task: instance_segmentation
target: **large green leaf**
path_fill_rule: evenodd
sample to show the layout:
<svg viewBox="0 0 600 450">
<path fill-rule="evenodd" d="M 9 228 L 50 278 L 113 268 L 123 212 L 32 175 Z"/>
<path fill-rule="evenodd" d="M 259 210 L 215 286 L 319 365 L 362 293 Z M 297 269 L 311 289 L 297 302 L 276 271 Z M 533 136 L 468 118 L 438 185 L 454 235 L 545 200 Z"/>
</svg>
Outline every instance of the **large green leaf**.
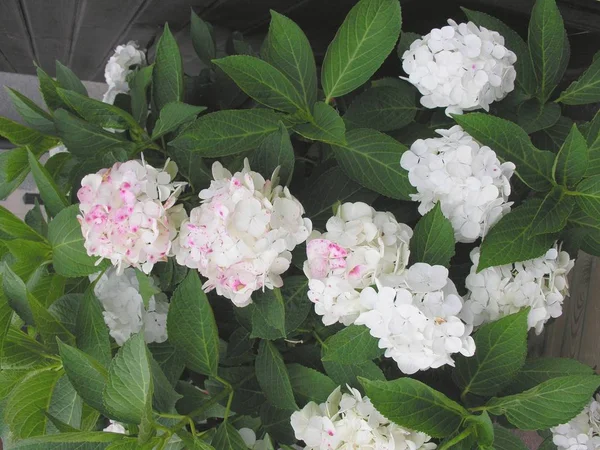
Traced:
<svg viewBox="0 0 600 450">
<path fill-rule="evenodd" d="M 575 416 L 580 413 L 600 384 L 600 377 L 595 375 L 572 375 L 549 379 L 533 388 L 521 393 L 505 397 L 493 398 L 486 405 L 487 411 L 495 415 L 505 415 L 510 423 L 523 430 L 539 430 L 544 429 L 568 422 Z"/>
<path fill-rule="evenodd" d="M 204 22 L 192 9 L 190 21 L 190 28 L 192 43 L 195 51 L 204 64 L 211 65 L 211 61 L 215 58 L 216 52 L 216 48 L 212 33 L 212 28 L 209 23 Z"/>
<path fill-rule="evenodd" d="M 282 72 L 267 62 L 251 56 L 243 55 L 234 55 L 212 61 L 217 66 L 233 79 L 236 84 L 249 96 L 267 107 L 285 112 L 292 113 L 299 111 L 309 112 L 309 107 L 291 82 Z"/>
<path fill-rule="evenodd" d="M 415 262 L 421 262 L 433 265 L 442 265 L 449 268 L 450 261 L 455 251 L 454 231 L 451 223 L 443 214 L 439 203 L 437 203 L 432 210 L 427 213 L 417 224 L 410 242 L 410 253 L 411 259 Z"/>
<path fill-rule="evenodd" d="M 359 129 L 349 131 L 346 135 L 346 144 L 333 146 L 337 161 L 349 177 L 363 186 L 388 197 L 403 200 L 410 200 L 410 194 L 416 192 L 408 180 L 408 172 L 401 168 L 399 162 L 402 154 L 407 148 L 391 137 L 371 129 Z"/>
<path fill-rule="evenodd" d="M 538 96 L 541 102 L 547 101 L 555 87 L 562 77 L 564 70 L 558 62 L 563 58 L 565 31 L 562 18 L 556 4 L 555 0 L 537 0 L 533 9 L 529 26 L 528 39 L 529 48 L 539 88 Z"/>
<path fill-rule="evenodd" d="M 520 312 L 504 317 L 497 321 L 483 325 L 474 335 L 476 351 L 474 356 L 469 358 L 462 356 L 456 357 L 456 367 L 453 374 L 456 382 L 463 390 L 463 395 L 470 393 L 483 396 L 491 396 L 501 391 L 507 384 L 511 382 L 524 363 L 527 350 L 527 332 L 528 326 L 527 317 L 530 309 L 526 309 Z"/>
<path fill-rule="evenodd" d="M 20 238 L 35 241 L 40 241 L 44 242 L 45 238 L 38 233 L 7 209 L 0 205 L 0 232 L 13 238 Z"/>
<path fill-rule="evenodd" d="M 53 266 L 58 274 L 68 277 L 73 277 L 86 276 L 104 269 L 108 264 L 106 261 L 99 265 L 96 264 L 97 258 L 88 256 L 87 252 L 83 244 L 84 238 L 81 231 L 81 227 L 77 219 L 79 212 L 77 204 L 64 209 L 50 222 L 48 232 L 48 239 L 52 246 L 53 256 Z"/>
<path fill-rule="evenodd" d="M 570 105 L 578 105 L 592 103 L 600 101 L 600 58 L 597 52 L 591 64 L 578 80 L 573 82 L 567 89 L 560 94 L 558 101 Z"/>
<path fill-rule="evenodd" d="M 59 83 L 50 76 L 40 67 L 36 67 L 36 71 L 38 78 L 40 92 L 48 108 L 52 111 L 64 107 L 64 103 L 56 91 L 60 87 Z"/>
<path fill-rule="evenodd" d="M 596 219 L 600 216 L 600 175 L 596 175 L 585 179 L 577 186 L 577 192 L 575 193 L 578 206 L 590 217 Z"/>
<path fill-rule="evenodd" d="M 103 318 L 101 305 L 94 293 L 93 286 L 89 286 L 79 304 L 76 316 L 75 323 L 75 335 L 78 348 L 92 357 L 105 367 L 109 367 L 108 366 L 112 357 L 109 336 L 109 332 Z"/>
<path fill-rule="evenodd" d="M 534 218 L 541 205 L 541 199 L 531 199 L 504 216 L 490 231 L 485 237 L 481 246 L 481 256 L 477 270 L 479 271 L 492 266 L 497 266 L 536 258 L 546 253 L 556 239 L 556 234 L 534 235 L 530 228 Z"/>
<path fill-rule="evenodd" d="M 334 97 L 338 97 L 352 91 L 367 81 L 381 65 L 394 48 L 399 36 L 402 22 L 401 18 L 400 3 L 396 0 L 361 0 L 350 11 L 327 50 L 322 68 L 321 80 L 327 103 Z"/>
<path fill-rule="evenodd" d="M 574 202 L 565 193 L 564 189 L 559 186 L 555 186 L 546 196 L 540 205 L 530 225 L 529 232 L 535 235 L 553 233 L 559 232 L 566 226 L 568 218 L 574 207 Z"/>
<path fill-rule="evenodd" d="M 219 157 L 238 153 L 258 147 L 265 137 L 278 129 L 281 115 L 269 110 L 261 109 L 251 109 L 249 110 L 234 110 L 220 111 L 202 116 L 172 141 L 168 144 L 183 152 L 192 151 L 207 157 Z"/>
<path fill-rule="evenodd" d="M 267 136 L 256 150 L 250 155 L 250 165 L 253 170 L 262 174 L 266 179 L 270 179 L 276 167 L 280 167 L 279 174 L 281 184 L 288 185 L 291 179 L 294 170 L 295 158 L 294 150 L 286 127 L 280 121 L 279 129 Z"/>
<path fill-rule="evenodd" d="M 4 344 L 12 319 L 13 311 L 9 304 L 5 293 L 3 287 L 3 276 L 0 272 L 0 355 L 3 355 Z M 0 358 L 0 369 L 3 369 L 2 358 Z"/>
<path fill-rule="evenodd" d="M 56 131 L 53 121 L 52 116 L 37 105 L 27 97 L 12 89 L 8 88 L 8 93 L 14 107 L 22 118 L 25 123 L 34 129 L 44 134 L 55 135 Z"/>
<path fill-rule="evenodd" d="M 146 123 L 148 115 L 148 104 L 147 91 L 152 79 L 154 65 L 150 65 L 142 68 L 134 74 L 129 83 L 130 90 L 129 94 L 131 99 L 131 107 L 132 115 L 139 124 L 144 127 Z"/>
<path fill-rule="evenodd" d="M 354 364 L 369 360 L 372 360 L 382 355 L 383 351 L 378 345 L 378 340 L 370 335 L 370 330 L 366 326 L 352 325 L 344 328 L 340 331 L 326 340 L 323 349 L 322 361 L 334 361 L 343 364 Z"/>
<path fill-rule="evenodd" d="M 297 364 L 291 364 L 286 366 L 287 368 L 292 388 L 299 405 L 304 405 L 310 401 L 314 401 L 318 404 L 325 402 L 330 394 L 336 389 L 337 385 L 331 378 L 316 370 Z"/>
<path fill-rule="evenodd" d="M 26 285 L 20 277 L 5 263 L 1 263 L 0 267 L 3 274 L 3 289 L 9 305 L 19 316 L 26 324 L 34 324 L 35 320 L 29 303 L 29 293 Z"/>
<path fill-rule="evenodd" d="M 184 280 L 178 287 L 172 297 L 167 319 L 167 328 L 170 342 L 184 358 L 188 367 L 196 372 L 213 375 L 217 373 L 219 354 L 219 346 L 218 331 L 212 310 L 207 298 L 202 289 L 202 284 L 196 271 L 190 271 Z"/>
<path fill-rule="evenodd" d="M 392 381 L 373 381 L 361 378 L 360 382 L 364 386 L 366 394 L 378 411 L 390 420 L 401 426 L 423 432 L 433 437 L 446 437 L 456 431 L 468 413 L 463 407 L 446 396 L 421 382 L 410 378 L 402 378 Z"/>
<path fill-rule="evenodd" d="M 372 128 L 381 131 L 389 131 L 401 128 L 412 122 L 418 110 L 414 86 L 399 80 L 396 84 L 377 87 L 372 87 L 360 94 L 354 99 L 344 115 L 344 120 L 349 128 Z"/>
<path fill-rule="evenodd" d="M 65 196 L 60 191 L 56 184 L 46 169 L 37 159 L 30 150 L 28 153 L 29 162 L 32 174 L 44 203 L 45 208 L 51 216 L 55 216 L 69 204 Z"/>
<path fill-rule="evenodd" d="M 542 151 L 535 148 L 526 132 L 516 124 L 492 115 L 480 113 L 470 113 L 465 115 L 455 115 L 453 119 L 468 133 L 475 139 L 494 150 L 500 159 L 512 162 L 517 166 L 516 173 L 528 186 L 537 191 L 545 191 L 550 188 L 552 181 L 552 169 L 554 158 L 554 154 L 548 151 Z"/>
<path fill-rule="evenodd" d="M 527 450 L 527 447 L 525 445 L 517 436 L 507 429 L 495 423 L 494 428 L 494 450 Z"/>
<path fill-rule="evenodd" d="M 10 449 L 21 450 L 102 450 L 107 449 L 110 444 L 116 441 L 123 439 L 123 435 L 114 433 L 104 432 L 74 432 L 70 433 L 62 433 L 54 435 L 42 436 L 24 440 L 11 445 Z"/>
<path fill-rule="evenodd" d="M 264 340 L 260 342 L 258 354 L 256 361 L 256 377 L 265 395 L 270 403 L 274 406 L 281 409 L 297 409 L 289 376 L 282 357 L 276 347 L 272 342 Z"/>
<path fill-rule="evenodd" d="M 308 139 L 333 144 L 341 144 L 345 143 L 345 125 L 343 120 L 335 109 L 323 102 L 318 102 L 314 105 L 313 114 L 309 122 L 298 124 L 293 128 L 295 132 Z"/>
<path fill-rule="evenodd" d="M 104 388 L 103 395 L 104 406 L 109 413 L 110 417 L 122 422 L 140 424 L 144 420 L 149 404 L 151 408 L 153 390 L 152 379 L 148 351 L 145 344 L 143 333 L 139 333 L 134 335 L 124 343 L 110 364 L 107 381 Z"/>
<path fill-rule="evenodd" d="M 217 431 L 211 443 L 215 450 L 247 450 L 248 448 L 238 431 L 233 426 L 227 422 L 223 422 L 217 429 Z"/>
<path fill-rule="evenodd" d="M 165 413 L 175 413 L 175 405 L 178 400 L 182 398 L 182 395 L 178 394 L 165 374 L 158 363 L 154 358 L 150 357 L 150 362 L 153 390 L 153 406 L 157 411 Z"/>
<path fill-rule="evenodd" d="M 575 123 L 560 150 L 556 158 L 554 169 L 554 175 L 556 182 L 564 186 L 575 186 L 585 175 L 588 168 L 588 149 L 585 137 L 580 133 Z"/>
<path fill-rule="evenodd" d="M 58 351 L 58 347 L 56 339 L 58 338 L 70 344 L 75 344 L 75 338 L 41 303 L 30 293 L 28 293 L 27 298 L 35 323 L 44 343 L 51 351 L 56 352 Z"/>
<path fill-rule="evenodd" d="M 152 91 L 153 101 L 159 111 L 167 104 L 171 102 L 182 102 L 184 98 L 183 65 L 181 55 L 177 43 L 170 30 L 168 24 L 165 25 L 163 33 L 157 45 L 154 69 L 152 76 Z"/>
<path fill-rule="evenodd" d="M 181 150 L 176 147 L 169 147 L 169 155 L 177 164 L 179 173 L 186 178 L 195 192 L 198 192 L 206 187 L 208 187 L 212 179 L 212 175 L 210 170 L 199 153 L 186 150 Z"/>
<path fill-rule="evenodd" d="M 268 34 L 262 46 L 261 52 L 262 58 L 283 73 L 291 82 L 299 93 L 305 105 L 311 106 L 317 101 L 317 83 L 315 59 L 309 42 L 302 30 L 290 19 L 276 12 L 271 9 L 271 21 Z"/>
<path fill-rule="evenodd" d="M 252 329 L 251 338 L 257 337 L 265 339 L 275 339 L 286 336 L 286 314 L 284 300 L 279 289 L 275 290 L 266 290 L 263 292 L 259 292 L 253 295 L 253 301 L 254 305 L 252 313 Z"/>
<path fill-rule="evenodd" d="M 161 109 L 159 118 L 154 127 L 152 134 L 152 139 L 155 140 L 167 133 L 174 131 L 180 126 L 195 119 L 198 114 L 206 109 L 207 107 L 190 105 L 179 102 L 172 102 L 167 104 Z"/>
<path fill-rule="evenodd" d="M 555 103 L 541 103 L 536 99 L 531 99 L 519 106 L 517 123 L 529 134 L 545 129 L 549 128 L 556 124 L 561 115 L 561 109 L 559 105 Z"/>
<path fill-rule="evenodd" d="M 55 146 L 58 144 L 58 139 L 41 133 L 33 128 L 29 128 L 16 122 L 10 120 L 4 117 L 0 117 L 0 135 L 16 146 L 28 146 L 32 152 L 37 155 L 41 154 L 46 150 Z"/>
<path fill-rule="evenodd" d="M 87 96 L 88 95 L 87 90 L 83 84 L 71 69 L 65 66 L 59 61 L 57 60 L 55 64 L 56 70 L 56 80 L 60 87 L 76 92 L 79 94 Z"/>
<path fill-rule="evenodd" d="M 0 364 L 3 370 L 29 370 L 43 368 L 55 363 L 56 362 L 45 357 L 49 351 L 41 344 L 23 332 L 10 326 L 5 339 L 2 357 Z"/>
<path fill-rule="evenodd" d="M 10 150 L 0 152 L 0 199 L 4 200 L 16 189 L 22 184 L 29 172 L 28 155 L 26 148 L 17 148 Z"/>
<path fill-rule="evenodd" d="M 53 423 L 60 420 L 60 423 L 76 429 L 80 427 L 82 416 L 82 407 L 83 403 L 66 375 L 62 375 L 56 384 L 53 393 L 48 409 L 49 418 L 52 420 L 47 426 L 49 432 L 53 428 L 57 431 L 61 431 Z"/>
</svg>

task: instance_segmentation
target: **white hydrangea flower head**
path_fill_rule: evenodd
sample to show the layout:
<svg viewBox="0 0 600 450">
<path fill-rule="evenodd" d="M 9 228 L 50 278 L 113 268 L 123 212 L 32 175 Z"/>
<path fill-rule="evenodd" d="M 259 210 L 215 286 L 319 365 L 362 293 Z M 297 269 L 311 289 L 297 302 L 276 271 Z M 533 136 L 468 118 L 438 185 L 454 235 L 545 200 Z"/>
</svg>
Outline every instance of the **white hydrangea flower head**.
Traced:
<svg viewBox="0 0 600 450">
<path fill-rule="evenodd" d="M 511 191 L 510 180 L 516 166 L 510 162 L 501 163 L 493 150 L 486 146 L 481 146 L 458 125 L 446 130 L 436 130 L 442 137 L 416 140 L 408 150 L 402 154 L 400 164 L 409 173 L 409 182 L 417 189 L 417 194 L 411 194 L 412 200 L 420 202 L 419 211 L 423 216 L 434 207 L 435 203 L 439 202 L 443 213 L 451 222 L 458 242 L 474 242 L 477 238 L 485 236 L 489 229 L 505 214 L 509 212 L 512 202 L 507 202 Z"/>
<path fill-rule="evenodd" d="M 131 41 L 126 44 L 117 46 L 114 53 L 110 58 L 105 68 L 105 79 L 108 86 L 108 89 L 103 98 L 103 102 L 113 104 L 117 95 L 121 93 L 129 93 L 128 75 L 132 72 L 131 66 L 142 66 L 146 65 L 146 56 L 144 50 L 140 50 L 136 42 Z"/>
<path fill-rule="evenodd" d="M 79 206 L 81 214 L 78 218 L 81 225 L 88 255 L 100 257 L 99 262 L 106 257 L 121 272 L 126 267 L 132 266 L 149 273 L 156 262 L 166 261 L 171 249 L 171 241 L 175 238 L 179 224 L 187 215 L 182 205 L 173 206 L 186 183 L 173 181 L 178 169 L 174 162 L 168 161 L 163 169 L 156 169 L 142 161 L 131 160 L 124 163 L 115 163 L 112 167 L 84 177 L 77 195 L 80 202 Z"/>
<path fill-rule="evenodd" d="M 504 37 L 497 32 L 480 27 L 471 22 L 458 24 L 449 18 L 448 25 L 438 29 L 434 29 L 428 34 L 414 41 L 402 57 L 404 71 L 409 75 L 407 80 L 418 88 L 422 95 L 421 104 L 427 108 L 445 107 L 447 115 L 483 108 L 488 112 L 491 103 L 502 99 L 513 90 L 516 76 L 514 65 L 517 59 L 515 53 L 505 47 Z"/>
<path fill-rule="evenodd" d="M 256 450 L 269 450 L 273 448 L 271 444 L 268 439 L 257 439 L 255 432 L 252 429 L 243 427 L 238 430 L 238 431 L 244 442 L 249 449 Z"/>
<path fill-rule="evenodd" d="M 62 153 L 69 153 L 68 149 L 67 148 L 64 144 L 61 144 L 48 150 L 49 153 L 49 157 L 51 157 L 57 154 Z"/>
<path fill-rule="evenodd" d="M 425 434 L 404 428 L 388 420 L 375 409 L 368 397 L 362 397 L 359 391 L 348 386 L 346 392 L 342 392 L 341 387 L 336 388 L 330 395 L 325 403 L 318 405 L 314 402 L 309 402 L 302 410 L 294 412 L 291 417 L 291 425 L 294 430 L 296 438 L 305 442 L 307 450 L 375 449 L 380 450 L 392 449 L 397 450 L 431 450 L 437 447 L 435 443 L 429 442 L 431 438 Z"/>
<path fill-rule="evenodd" d="M 391 212 L 378 212 L 364 202 L 340 204 L 336 214 L 327 221 L 325 233 L 313 232 L 307 243 L 307 260 L 304 264 L 304 271 L 309 281 L 309 298 L 315 305 L 315 312 L 321 316 L 325 326 L 339 322 L 349 326 L 364 309 L 360 302 L 360 290 L 374 284 L 376 279 L 385 280 L 389 284 L 401 276 L 408 262 L 409 254 L 409 242 L 413 233 L 411 228 L 397 221 Z"/>
<path fill-rule="evenodd" d="M 475 350 L 475 344 L 471 334 L 473 326 L 465 323 L 458 317 L 464 305 L 453 283 L 448 277 L 448 270 L 442 266 L 433 266 L 423 263 L 415 263 L 406 270 L 404 280 L 393 288 L 379 285 L 377 291 L 372 287 L 365 288 L 360 295 L 360 301 L 366 312 L 362 312 L 354 324 L 368 326 L 371 335 L 379 339 L 379 348 L 385 348 L 385 356 L 394 359 L 402 373 L 411 374 L 431 368 L 437 368 L 447 364 L 454 366 L 452 355 L 458 353 L 471 357 Z"/>
<path fill-rule="evenodd" d="M 600 448 L 600 395 L 596 395 L 584 409 L 581 413 L 574 418 L 569 423 L 559 425 L 550 429 L 553 435 L 553 441 L 559 450 L 596 450 Z"/>
<path fill-rule="evenodd" d="M 124 427 L 121 423 L 111 420 L 109 420 L 109 425 L 105 428 L 102 430 L 105 432 L 110 432 L 120 434 L 128 434 Z"/>
<path fill-rule="evenodd" d="M 574 265 L 567 252 L 563 251 L 555 244 L 545 255 L 528 261 L 487 268 L 477 273 L 480 256 L 479 246 L 472 250 L 470 255 L 473 265 L 466 279 L 466 286 L 469 291 L 465 299 L 465 306 L 462 313 L 464 320 L 476 326 L 493 321 L 527 307 L 531 308 L 528 317 L 529 328 L 534 328 L 537 334 L 540 334 L 546 322 L 551 318 L 559 317 L 562 313 L 562 304 L 568 293 L 567 275 Z"/>
<path fill-rule="evenodd" d="M 149 298 L 147 310 L 144 305 L 142 296 L 139 291 L 139 283 L 134 269 L 130 268 L 125 269 L 123 273 L 119 275 L 116 269 L 110 267 L 98 280 L 94 288 L 94 292 L 104 309 L 103 313 L 104 320 L 109 329 L 110 334 L 119 346 L 123 345 L 132 335 L 139 332 L 143 329 L 146 343 L 161 343 L 167 340 L 166 320 L 169 307 L 167 296 L 161 292 Z M 90 276 L 90 280 L 95 280 L 98 274 Z M 151 278 L 151 284 L 155 281 Z"/>
<path fill-rule="evenodd" d="M 199 195 L 203 203 L 191 211 L 190 216 L 181 226 L 179 238 L 174 244 L 174 251 L 178 263 L 198 270 L 207 280 L 203 286 L 206 292 L 216 288 L 216 293 L 229 299 L 238 307 L 247 306 L 251 301 L 251 294 L 258 289 L 281 287 L 283 283 L 281 276 L 290 266 L 292 249 L 306 240 L 312 229 L 311 220 L 302 217 L 305 209 L 286 187 L 278 185 L 277 169 L 270 180 L 266 180 L 258 173 L 251 170 L 246 158 L 243 170 L 233 175 L 218 162 L 213 163 L 212 171 L 214 179 L 209 188 L 201 191 Z"/>
</svg>

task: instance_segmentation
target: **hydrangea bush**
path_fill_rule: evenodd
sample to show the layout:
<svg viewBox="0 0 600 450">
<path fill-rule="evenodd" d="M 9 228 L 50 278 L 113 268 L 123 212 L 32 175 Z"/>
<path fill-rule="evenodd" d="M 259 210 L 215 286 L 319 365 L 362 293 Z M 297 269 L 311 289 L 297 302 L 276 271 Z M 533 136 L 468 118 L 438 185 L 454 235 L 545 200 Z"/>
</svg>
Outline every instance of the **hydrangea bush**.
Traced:
<svg viewBox="0 0 600 450">
<path fill-rule="evenodd" d="M 399 0 L 359 0 L 349 13 L 317 67 L 309 41 L 296 23 L 275 11 L 260 51 L 233 33 L 227 55 L 217 53 L 211 27 L 192 12 L 191 38 L 204 70 L 184 75 L 180 51 L 167 25 L 152 55 L 132 42 L 118 47 L 106 65 L 107 92 L 102 101 L 91 99 L 74 73 L 57 62 L 56 79 L 37 69 L 45 110 L 14 90 L 8 92 L 25 125 L 0 118 L 0 134 L 16 146 L 0 155 L 0 196 L 5 199 L 31 172 L 43 200 L 22 220 L 0 207 L 0 434 L 7 449 L 215 449 L 523 450 L 525 446 L 510 429 L 536 430 L 545 440 L 543 449 L 590 450 L 600 448 L 600 408 L 596 394 L 600 380 L 591 368 L 570 359 L 528 357 L 527 337 L 561 314 L 569 293 L 568 280 L 578 250 L 600 256 L 600 113 L 592 121 L 575 123 L 563 114 L 566 106 L 600 102 L 600 56 L 573 84 L 561 83 L 569 58 L 569 42 L 555 0 L 538 0 L 533 8 L 527 41 L 488 14 L 468 10 L 422 37 L 403 30 Z"/>
</svg>

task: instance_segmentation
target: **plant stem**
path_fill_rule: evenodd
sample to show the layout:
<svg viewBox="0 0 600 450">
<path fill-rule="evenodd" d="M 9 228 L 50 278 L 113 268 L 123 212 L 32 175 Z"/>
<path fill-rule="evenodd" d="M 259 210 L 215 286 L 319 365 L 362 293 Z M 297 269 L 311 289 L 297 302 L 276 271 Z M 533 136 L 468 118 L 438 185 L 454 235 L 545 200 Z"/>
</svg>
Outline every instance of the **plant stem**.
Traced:
<svg viewBox="0 0 600 450">
<path fill-rule="evenodd" d="M 227 422 L 230 411 L 234 393 L 233 387 L 232 386 L 229 382 L 222 378 L 217 375 L 215 378 L 218 381 L 224 386 L 229 393 L 229 397 L 226 406 L 226 410 L 224 416 L 224 421 Z M 281 297 L 281 295 L 279 292 L 279 296 Z"/>
<path fill-rule="evenodd" d="M 479 407 L 469 408 L 469 411 L 473 412 L 486 411 L 487 409 L 487 407 L 485 406 L 481 406 Z"/>
<path fill-rule="evenodd" d="M 327 347 L 326 345 L 316 331 L 313 331 L 312 333 L 315 338 L 319 343 L 321 346 L 326 348 Z"/>
<path fill-rule="evenodd" d="M 438 450 L 446 450 L 450 448 L 454 445 L 463 440 L 471 434 L 473 430 L 470 426 L 464 430 L 458 435 L 438 448 Z"/>
</svg>

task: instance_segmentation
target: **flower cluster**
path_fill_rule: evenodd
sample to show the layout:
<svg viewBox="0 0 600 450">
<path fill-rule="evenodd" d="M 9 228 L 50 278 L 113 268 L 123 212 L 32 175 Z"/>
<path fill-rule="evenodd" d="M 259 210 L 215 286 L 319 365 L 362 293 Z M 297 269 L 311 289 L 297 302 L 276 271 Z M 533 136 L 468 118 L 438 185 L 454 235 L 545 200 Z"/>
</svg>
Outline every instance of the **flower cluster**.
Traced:
<svg viewBox="0 0 600 450">
<path fill-rule="evenodd" d="M 531 308 L 528 317 L 529 328 L 534 328 L 537 334 L 541 333 L 544 325 L 550 318 L 556 318 L 562 314 L 562 303 L 568 292 L 567 275 L 574 265 L 567 252 L 561 251 L 556 244 L 544 256 L 523 262 L 487 268 L 477 273 L 480 256 L 480 247 L 473 249 L 470 256 L 473 263 L 470 273 L 466 279 L 466 286 L 468 290 L 462 315 L 465 321 L 475 326 L 498 319 L 527 307 Z"/>
<path fill-rule="evenodd" d="M 139 283 L 134 269 L 126 268 L 120 276 L 114 268 L 110 268 L 100 277 L 94 288 L 94 292 L 104 308 L 103 314 L 104 320 L 109 329 L 110 334 L 120 346 L 134 334 L 139 332 L 143 329 L 145 341 L 149 343 L 155 342 L 159 343 L 167 341 L 167 334 L 166 323 L 169 305 L 166 295 L 162 293 L 156 294 L 149 299 L 147 308 L 144 307 L 142 296 L 139 291 Z"/>
<path fill-rule="evenodd" d="M 328 220 L 325 233 L 313 232 L 307 244 L 307 260 L 304 265 L 304 271 L 309 280 L 309 298 L 315 305 L 315 312 L 322 316 L 323 324 L 328 325 L 338 322 L 348 325 L 352 323 L 364 309 L 360 301 L 360 290 L 372 285 L 377 278 L 386 284 L 393 284 L 402 273 L 408 262 L 409 252 L 409 243 L 413 231 L 405 224 L 398 223 L 390 212 L 379 212 L 363 202 L 340 204 L 335 216 Z"/>
<path fill-rule="evenodd" d="M 145 52 L 139 49 L 137 43 L 131 41 L 124 45 L 120 45 L 116 47 L 115 52 L 110 58 L 105 68 L 105 80 L 108 85 L 108 89 L 103 98 L 103 102 L 113 104 L 117 95 L 123 93 L 129 93 L 128 77 L 132 72 L 132 66 L 141 66 L 146 64 L 146 59 Z"/>
<path fill-rule="evenodd" d="M 105 432 L 110 432 L 118 434 L 127 434 L 127 432 L 123 425 L 121 423 L 111 420 L 109 420 L 109 425 L 105 428 L 102 430 Z"/>
<path fill-rule="evenodd" d="M 410 195 L 412 199 L 420 202 L 419 212 L 424 215 L 439 201 L 443 213 L 452 223 L 457 241 L 462 242 L 472 242 L 483 235 L 505 214 L 510 210 L 511 203 L 507 201 L 511 190 L 509 181 L 515 169 L 515 165 L 510 162 L 500 163 L 494 151 L 486 146 L 481 146 L 458 125 L 446 130 L 436 130 L 443 137 L 416 140 L 408 151 L 404 152 L 401 158 L 401 166 L 409 172 L 409 182 L 416 187 L 418 193 Z"/>
<path fill-rule="evenodd" d="M 553 435 L 553 441 L 559 450 L 595 450 L 600 448 L 600 394 L 596 398 L 592 398 L 589 404 L 585 407 L 583 411 L 569 422 L 550 429 Z"/>
<path fill-rule="evenodd" d="M 423 263 L 415 263 L 407 269 L 403 281 L 395 288 L 379 286 L 378 292 L 370 286 L 360 293 L 360 301 L 365 310 L 354 323 L 361 325 L 366 325 L 370 330 L 371 335 L 379 339 L 379 347 L 386 349 L 385 356 L 394 359 L 402 373 L 412 374 L 420 370 L 440 367 L 447 364 L 454 365 L 452 354 L 459 353 L 471 357 L 475 350 L 475 343 L 470 335 L 473 327 L 464 323 L 459 317 L 463 303 L 448 275 L 448 270 L 442 266 L 433 266 Z"/>
<path fill-rule="evenodd" d="M 291 417 L 291 424 L 294 430 L 296 438 L 306 443 L 305 450 L 337 450 L 355 448 L 410 450 L 430 450 L 436 448 L 436 444 L 428 442 L 431 438 L 423 433 L 409 430 L 392 423 L 377 411 L 368 397 L 362 397 L 358 390 L 348 387 L 348 393 L 344 392 L 339 387 L 330 394 L 325 403 L 318 405 L 314 402 L 309 402 L 302 410 L 294 412 Z"/>
<path fill-rule="evenodd" d="M 147 164 L 133 160 L 122 163 L 115 163 L 112 167 L 84 177 L 77 195 L 81 214 L 78 218 L 81 225 L 87 251 L 90 256 L 98 256 L 102 259 L 108 257 L 121 273 L 125 267 L 132 266 L 149 273 L 156 262 L 165 261 L 171 249 L 171 240 L 175 237 L 178 224 L 187 216 L 182 205 L 173 207 L 178 195 L 185 183 L 173 181 L 178 167 L 172 162 L 167 161 L 163 170 L 158 170 Z"/>
<path fill-rule="evenodd" d="M 233 175 L 218 162 L 213 163 L 212 171 L 214 179 L 209 188 L 201 191 L 199 196 L 203 201 L 201 206 L 192 209 L 190 216 L 181 226 L 180 235 L 174 246 L 174 251 L 178 263 L 197 270 L 208 279 L 204 285 L 205 291 L 216 289 L 216 293 L 232 300 L 235 305 L 242 307 L 251 303 L 251 294 L 256 290 L 283 286 L 281 275 L 289 268 L 291 261 L 291 251 L 299 244 L 305 241 L 312 229 L 311 220 L 302 217 L 304 210 L 302 204 L 290 194 L 288 188 L 278 185 L 277 169 L 270 180 L 265 180 L 259 173 L 251 171 L 247 158 L 243 170 Z"/>
<path fill-rule="evenodd" d="M 483 108 L 487 111 L 492 102 L 500 100 L 513 90 L 516 72 L 513 66 L 517 59 L 515 54 L 504 46 L 504 38 L 497 32 L 478 27 L 471 22 L 458 24 L 452 20 L 448 20 L 449 25 L 432 31 L 420 39 L 415 40 L 403 55 L 403 69 L 409 75 L 408 80 L 418 88 L 422 95 L 420 103 L 427 108 L 445 107 L 448 114 Z"/>
</svg>

